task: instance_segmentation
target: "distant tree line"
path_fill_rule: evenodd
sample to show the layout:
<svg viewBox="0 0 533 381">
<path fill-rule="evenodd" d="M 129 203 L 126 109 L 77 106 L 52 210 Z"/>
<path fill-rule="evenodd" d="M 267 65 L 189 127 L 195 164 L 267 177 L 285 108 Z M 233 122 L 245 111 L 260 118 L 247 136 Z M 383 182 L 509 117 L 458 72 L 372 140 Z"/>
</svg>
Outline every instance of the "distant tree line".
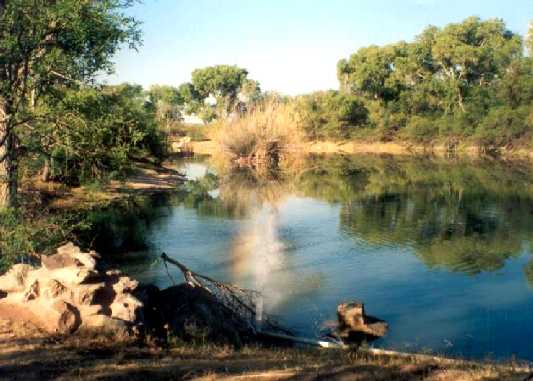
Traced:
<svg viewBox="0 0 533 381">
<path fill-rule="evenodd" d="M 533 127 L 533 62 L 531 57 L 524 55 L 524 47 L 528 48 L 530 56 L 533 52 L 531 30 L 524 42 L 521 36 L 508 30 L 503 20 L 495 19 L 484 21 L 472 16 L 460 23 L 450 24 L 442 28 L 429 26 L 411 42 L 400 42 L 385 46 L 371 46 L 360 49 L 348 58 L 340 60 L 337 67 L 341 95 L 360 100 L 368 112 L 367 120 L 358 119 L 354 121 L 352 131 L 357 135 L 356 128 L 370 128 L 375 132 L 374 136 L 385 140 L 400 138 L 427 143 L 439 138 L 452 143 L 468 138 L 482 146 L 495 147 L 509 145 L 530 132 Z M 342 128 L 339 137 L 347 134 Z"/>
</svg>

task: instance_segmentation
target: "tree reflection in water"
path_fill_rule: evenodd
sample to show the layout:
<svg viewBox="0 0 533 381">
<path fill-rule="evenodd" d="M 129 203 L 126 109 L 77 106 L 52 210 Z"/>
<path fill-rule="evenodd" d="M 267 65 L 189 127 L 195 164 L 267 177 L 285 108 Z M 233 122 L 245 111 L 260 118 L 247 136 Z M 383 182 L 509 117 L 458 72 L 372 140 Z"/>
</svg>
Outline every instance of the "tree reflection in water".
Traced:
<svg viewBox="0 0 533 381">
<path fill-rule="evenodd" d="M 249 226 L 236 241 L 236 258 L 244 259 L 243 251 L 250 251 L 259 241 L 266 251 L 270 250 L 265 240 L 277 228 L 268 228 L 269 223 L 276 224 L 276 205 L 291 195 L 306 196 L 341 205 L 340 223 L 344 233 L 373 245 L 392 245 L 412 247 L 419 258 L 429 267 L 441 267 L 470 274 L 500 269 L 507 259 L 519 255 L 524 241 L 531 242 L 533 237 L 533 172 L 527 164 L 491 160 L 463 161 L 438 159 L 379 156 L 310 156 L 296 168 L 260 177 L 253 170 L 243 169 L 222 173 L 217 180 L 219 197 L 201 197 L 201 202 L 195 204 L 200 213 L 229 216 L 237 218 L 254 216 Z M 533 284 L 532 270 L 524 272 Z M 275 215 L 267 218 L 269 212 Z"/>
</svg>

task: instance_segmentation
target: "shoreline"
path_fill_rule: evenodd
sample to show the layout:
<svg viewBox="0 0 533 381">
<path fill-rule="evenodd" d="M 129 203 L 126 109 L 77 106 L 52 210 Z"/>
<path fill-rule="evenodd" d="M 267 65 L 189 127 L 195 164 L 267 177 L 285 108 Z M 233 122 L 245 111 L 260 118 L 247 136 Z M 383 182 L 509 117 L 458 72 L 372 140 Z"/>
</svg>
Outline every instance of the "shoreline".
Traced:
<svg viewBox="0 0 533 381">
<path fill-rule="evenodd" d="M 178 379 L 211 381 L 216 380 L 322 380 L 370 379 L 387 380 L 400 379 L 408 381 L 422 380 L 465 381 L 499 379 L 523 381 L 531 375 L 532 368 L 528 363 L 512 361 L 474 361 L 442 357 L 434 355 L 411 354 L 371 348 L 361 348 L 356 351 L 331 349 L 246 346 L 239 349 L 206 343 L 178 344 L 164 348 L 153 344 L 141 345 L 132 341 L 92 335 L 74 335 L 70 337 L 50 336 L 31 324 L 0 320 L 0 363 L 2 379 L 46 380 L 51 379 L 111 379 L 144 380 L 148 377 L 152 380 Z"/>
<path fill-rule="evenodd" d="M 436 144 L 428 146 L 408 144 L 401 142 L 367 142 L 360 140 L 353 140 L 344 142 L 324 141 L 314 141 L 304 142 L 291 148 L 291 150 L 311 154 L 376 154 L 400 156 L 418 156 L 422 155 L 440 157 L 469 157 L 473 158 L 486 156 L 490 156 L 481 152 L 479 147 L 471 145 L 460 145 L 455 151 L 450 152 L 444 144 Z M 493 157 L 502 159 L 519 160 L 533 160 L 533 150 L 523 148 L 513 149 L 501 148 Z M 210 140 L 194 141 L 189 144 L 194 154 L 205 155 L 213 155 L 217 150 L 217 142 Z"/>
<path fill-rule="evenodd" d="M 165 164 L 158 165 L 143 163 L 138 163 L 135 168 L 132 174 L 122 181 L 117 180 L 113 180 L 108 183 L 103 184 L 97 189 L 91 189 L 90 186 L 80 186 L 70 187 L 54 182 L 44 182 L 39 179 L 28 180 L 24 190 L 31 192 L 38 192 L 43 195 L 48 199 L 47 206 L 55 210 L 82 209 L 103 205 L 123 198 L 138 194 L 168 192 L 176 189 L 176 187 L 185 181 L 185 176 Z"/>
</svg>

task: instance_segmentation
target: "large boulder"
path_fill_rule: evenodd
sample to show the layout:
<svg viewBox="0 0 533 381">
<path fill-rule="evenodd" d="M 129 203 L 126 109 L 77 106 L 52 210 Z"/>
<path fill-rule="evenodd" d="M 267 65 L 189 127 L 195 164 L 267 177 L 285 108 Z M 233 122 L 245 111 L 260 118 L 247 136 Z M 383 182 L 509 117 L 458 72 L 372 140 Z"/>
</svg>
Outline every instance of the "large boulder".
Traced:
<svg viewBox="0 0 533 381">
<path fill-rule="evenodd" d="M 71 242 L 57 249 L 57 254 L 41 257 L 41 267 L 36 268 L 25 264 L 14 265 L 6 274 L 0 277 L 0 318 L 11 319 L 18 317 L 27 320 L 51 333 L 69 334 L 82 329 L 101 330 L 122 335 L 128 329 L 139 322 L 143 305 L 133 294 L 139 283 L 123 275 L 118 271 L 101 271 L 98 267 L 99 256 L 94 252 L 84 253 Z"/>
</svg>

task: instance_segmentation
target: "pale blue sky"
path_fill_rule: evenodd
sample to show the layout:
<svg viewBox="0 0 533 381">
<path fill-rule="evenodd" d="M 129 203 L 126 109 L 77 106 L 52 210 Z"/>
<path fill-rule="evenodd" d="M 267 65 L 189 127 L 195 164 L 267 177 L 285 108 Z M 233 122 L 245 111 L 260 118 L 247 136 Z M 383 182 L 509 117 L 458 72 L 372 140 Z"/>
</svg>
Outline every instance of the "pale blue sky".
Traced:
<svg viewBox="0 0 533 381">
<path fill-rule="evenodd" d="M 528 22 L 533 19 L 533 0 L 306 0 L 146 0 L 127 11 L 143 22 L 144 42 L 138 52 L 123 50 L 116 56 L 116 74 L 107 80 L 111 83 L 127 81 L 149 86 L 154 83 L 176 85 L 189 80 L 192 69 L 218 64 L 235 64 L 249 70 L 249 77 L 259 80 L 263 90 L 275 90 L 289 94 L 295 94 L 337 87 L 336 64 L 339 59 L 348 56 L 360 47 L 372 44 L 384 44 L 402 40 L 411 40 L 428 24 L 442 26 L 451 22 L 457 22 L 471 15 L 487 18 L 500 17 L 507 23 L 508 28 L 523 35 L 527 32 Z"/>
</svg>

